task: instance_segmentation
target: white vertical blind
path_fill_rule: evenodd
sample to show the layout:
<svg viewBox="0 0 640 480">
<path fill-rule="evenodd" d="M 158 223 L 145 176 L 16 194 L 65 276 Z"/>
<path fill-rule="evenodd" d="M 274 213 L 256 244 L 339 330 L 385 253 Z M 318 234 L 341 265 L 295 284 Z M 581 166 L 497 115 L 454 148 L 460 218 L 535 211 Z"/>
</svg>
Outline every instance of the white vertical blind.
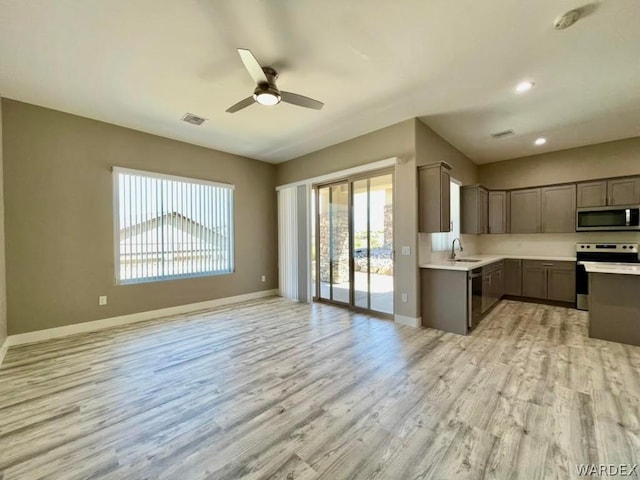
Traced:
<svg viewBox="0 0 640 480">
<path fill-rule="evenodd" d="M 278 191 L 278 248 L 279 286 L 280 296 L 297 300 L 298 296 L 298 223 L 297 200 L 297 188 L 295 187 L 283 188 Z"/>
<path fill-rule="evenodd" d="M 230 273 L 234 271 L 233 233 L 233 197 L 234 187 L 230 185 L 114 167 L 114 181 L 116 274 L 116 282 L 121 284 Z"/>
</svg>

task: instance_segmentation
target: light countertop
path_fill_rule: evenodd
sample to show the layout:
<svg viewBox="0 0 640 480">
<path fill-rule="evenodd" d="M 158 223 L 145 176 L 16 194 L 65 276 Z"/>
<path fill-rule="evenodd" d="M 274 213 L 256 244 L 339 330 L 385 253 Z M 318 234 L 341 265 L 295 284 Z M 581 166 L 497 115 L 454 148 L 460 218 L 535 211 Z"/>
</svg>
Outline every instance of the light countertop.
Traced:
<svg viewBox="0 0 640 480">
<path fill-rule="evenodd" d="M 585 266 L 585 270 L 589 273 L 621 274 L 626 275 L 640 275 L 640 264 L 634 263 L 620 263 L 598 262 L 593 262 L 585 261 L 580 263 Z"/>
<path fill-rule="evenodd" d="M 435 260 L 431 262 L 419 265 L 419 268 L 464 271 L 469 271 L 505 259 L 541 260 L 546 261 L 567 261 L 576 262 L 576 257 L 533 256 L 519 255 L 475 255 L 471 255 L 457 258 L 477 259 L 481 261 L 475 262 L 456 262 L 444 259 L 442 260 Z"/>
</svg>

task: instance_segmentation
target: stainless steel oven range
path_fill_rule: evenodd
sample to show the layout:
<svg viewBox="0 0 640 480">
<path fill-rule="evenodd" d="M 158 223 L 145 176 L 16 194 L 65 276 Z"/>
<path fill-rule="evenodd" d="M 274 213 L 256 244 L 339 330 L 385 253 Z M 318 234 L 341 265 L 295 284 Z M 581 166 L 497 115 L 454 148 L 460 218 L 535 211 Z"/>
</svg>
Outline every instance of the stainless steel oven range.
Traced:
<svg viewBox="0 0 640 480">
<path fill-rule="evenodd" d="M 589 290 L 588 279 L 588 274 L 581 262 L 585 261 L 594 262 L 635 263 L 640 263 L 637 243 L 578 243 L 576 246 L 576 255 L 577 259 L 576 272 L 576 300 L 577 308 L 581 310 L 588 310 L 588 294 Z"/>
</svg>

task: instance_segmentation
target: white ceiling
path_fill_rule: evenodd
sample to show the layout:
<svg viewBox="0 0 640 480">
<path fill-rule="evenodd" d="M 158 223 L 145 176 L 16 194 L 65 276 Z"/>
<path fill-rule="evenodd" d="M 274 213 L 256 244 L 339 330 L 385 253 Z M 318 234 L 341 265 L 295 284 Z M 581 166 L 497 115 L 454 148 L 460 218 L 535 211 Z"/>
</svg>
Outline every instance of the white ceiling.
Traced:
<svg viewBox="0 0 640 480">
<path fill-rule="evenodd" d="M 640 135 L 640 2 L 636 0 L 601 1 L 586 8 L 587 15 L 569 30 L 554 31 L 553 20 L 563 12 L 584 5 L 584 1 L 444 0 L 240 0 L 0 0 L 0 95 L 184 141 L 277 163 L 413 117 L 419 117 L 477 163 L 482 163 Z M 325 109 L 316 111 L 283 104 L 271 108 L 255 105 L 231 115 L 224 109 L 252 93 L 254 86 L 235 51 L 237 47 L 250 48 L 263 65 L 273 65 L 281 71 L 278 87 L 325 101 Z M 179 121 L 185 111 L 210 119 L 204 126 L 198 127 Z M 512 89 L 522 79 L 535 80 L 535 89 L 517 96 Z M 513 128 L 517 135 L 499 140 L 490 139 L 490 132 Z M 540 135 L 549 139 L 542 148 L 531 144 Z"/>
</svg>

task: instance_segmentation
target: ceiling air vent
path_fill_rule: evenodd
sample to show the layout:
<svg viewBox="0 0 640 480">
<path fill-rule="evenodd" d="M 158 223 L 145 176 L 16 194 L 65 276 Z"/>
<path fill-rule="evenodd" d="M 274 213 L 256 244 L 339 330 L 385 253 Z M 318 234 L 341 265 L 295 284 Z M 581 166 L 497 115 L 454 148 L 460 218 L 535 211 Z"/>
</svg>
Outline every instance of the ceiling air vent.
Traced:
<svg viewBox="0 0 640 480">
<path fill-rule="evenodd" d="M 190 113 L 186 113 L 182 118 L 183 119 L 181 120 L 194 125 L 202 125 L 206 120 L 205 118 L 199 117 Z"/>
<path fill-rule="evenodd" d="M 491 134 L 492 137 L 497 139 L 502 138 L 509 136 L 514 135 L 514 131 L 511 129 L 507 130 L 501 131 L 500 132 L 496 132 Z"/>
</svg>

